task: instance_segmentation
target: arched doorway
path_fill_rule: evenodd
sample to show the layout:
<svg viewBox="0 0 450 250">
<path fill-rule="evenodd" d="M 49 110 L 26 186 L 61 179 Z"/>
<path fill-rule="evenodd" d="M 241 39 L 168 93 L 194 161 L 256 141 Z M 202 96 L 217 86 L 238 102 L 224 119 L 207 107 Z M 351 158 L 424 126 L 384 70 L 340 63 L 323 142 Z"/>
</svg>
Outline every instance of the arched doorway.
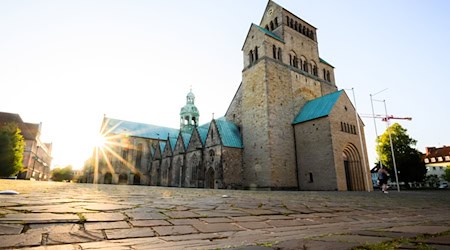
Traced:
<svg viewBox="0 0 450 250">
<path fill-rule="evenodd" d="M 133 180 L 133 185 L 140 185 L 141 183 L 141 178 L 140 174 L 135 174 Z"/>
<path fill-rule="evenodd" d="M 363 172 L 363 168 L 360 155 L 357 148 L 352 144 L 348 144 L 345 148 L 343 152 L 344 169 L 346 178 L 347 190 L 350 191 L 365 191 L 365 185 L 364 181 L 365 181 Z"/>
<path fill-rule="evenodd" d="M 107 184 L 111 184 L 112 182 L 112 174 L 108 172 L 109 173 L 106 173 L 104 177 L 104 182 L 102 183 Z"/>
<path fill-rule="evenodd" d="M 123 173 L 119 175 L 119 176 L 118 184 L 124 184 L 124 185 L 128 184 L 128 178 L 127 174 Z"/>
<path fill-rule="evenodd" d="M 213 168 L 214 167 L 210 167 L 206 173 L 205 180 L 205 188 L 214 189 L 215 187 L 215 172 Z"/>
</svg>

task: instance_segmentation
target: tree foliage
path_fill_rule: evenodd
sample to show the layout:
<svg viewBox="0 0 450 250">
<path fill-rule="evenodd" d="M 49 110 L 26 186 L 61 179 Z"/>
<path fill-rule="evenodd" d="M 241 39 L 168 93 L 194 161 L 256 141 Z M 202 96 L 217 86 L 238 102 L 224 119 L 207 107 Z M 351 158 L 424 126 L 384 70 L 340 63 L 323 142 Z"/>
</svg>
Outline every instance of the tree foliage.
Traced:
<svg viewBox="0 0 450 250">
<path fill-rule="evenodd" d="M 4 177 L 8 177 L 16 174 L 23 169 L 23 155 L 25 144 L 24 139 L 18 126 L 14 123 L 9 123 L 0 127 L 0 176 Z"/>
<path fill-rule="evenodd" d="M 70 181 L 72 180 L 74 176 L 72 167 L 73 166 L 69 165 L 63 168 L 56 168 L 51 171 L 51 179 L 54 181 Z"/>
<path fill-rule="evenodd" d="M 395 175 L 389 136 L 389 131 L 391 135 L 398 174 L 399 182 L 419 182 L 423 181 L 426 173 L 426 168 L 421 158 L 421 153 L 416 149 L 412 147 L 416 145 L 417 141 L 413 139 L 407 134 L 407 130 L 397 123 L 395 123 L 386 130 L 382 135 L 377 138 L 377 151 L 383 165 L 387 167 L 392 178 Z"/>
<path fill-rule="evenodd" d="M 445 170 L 444 177 L 443 175 L 444 180 L 448 181 L 449 183 L 450 181 L 450 164 Z"/>
</svg>

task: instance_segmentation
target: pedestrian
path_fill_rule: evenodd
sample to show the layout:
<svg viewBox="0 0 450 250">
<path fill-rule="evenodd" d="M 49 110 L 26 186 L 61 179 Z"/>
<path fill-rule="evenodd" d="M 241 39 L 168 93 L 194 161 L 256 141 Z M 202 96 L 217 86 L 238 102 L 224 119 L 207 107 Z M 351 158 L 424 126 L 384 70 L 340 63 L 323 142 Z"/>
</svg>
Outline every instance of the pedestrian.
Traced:
<svg viewBox="0 0 450 250">
<path fill-rule="evenodd" d="M 387 189 L 388 187 L 387 183 L 388 179 L 388 173 L 385 167 L 383 166 L 379 169 L 378 174 L 378 178 L 379 184 L 383 193 L 388 193 Z"/>
</svg>

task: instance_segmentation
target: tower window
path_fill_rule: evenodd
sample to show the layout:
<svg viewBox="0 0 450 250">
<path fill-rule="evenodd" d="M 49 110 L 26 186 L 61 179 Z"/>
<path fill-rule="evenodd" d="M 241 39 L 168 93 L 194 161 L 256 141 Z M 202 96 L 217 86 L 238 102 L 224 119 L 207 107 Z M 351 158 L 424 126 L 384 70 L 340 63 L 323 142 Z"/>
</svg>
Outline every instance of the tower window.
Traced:
<svg viewBox="0 0 450 250">
<path fill-rule="evenodd" d="M 258 48 L 259 47 L 255 46 L 255 51 L 254 58 L 255 56 L 255 61 L 258 60 Z"/>
<path fill-rule="evenodd" d="M 303 64 L 303 69 L 305 72 L 309 72 L 308 69 L 308 64 L 306 60 L 305 60 Z"/>
<path fill-rule="evenodd" d="M 274 30 L 274 24 L 272 20 L 270 23 L 270 27 L 271 31 Z"/>
<path fill-rule="evenodd" d="M 276 27 L 278 27 L 278 22 L 277 17 L 275 17 L 274 22 Z"/>
<path fill-rule="evenodd" d="M 289 25 L 290 21 L 290 20 L 289 16 L 286 16 L 286 24 Z"/>
<path fill-rule="evenodd" d="M 281 48 L 278 48 L 278 60 L 282 61 L 282 53 Z"/>
<path fill-rule="evenodd" d="M 276 60 L 277 56 L 277 49 L 275 45 L 273 45 L 273 58 L 275 58 Z"/>
<path fill-rule="evenodd" d="M 253 64 L 254 59 L 253 54 L 253 50 L 250 50 L 249 53 L 249 63 L 250 65 Z"/>
</svg>

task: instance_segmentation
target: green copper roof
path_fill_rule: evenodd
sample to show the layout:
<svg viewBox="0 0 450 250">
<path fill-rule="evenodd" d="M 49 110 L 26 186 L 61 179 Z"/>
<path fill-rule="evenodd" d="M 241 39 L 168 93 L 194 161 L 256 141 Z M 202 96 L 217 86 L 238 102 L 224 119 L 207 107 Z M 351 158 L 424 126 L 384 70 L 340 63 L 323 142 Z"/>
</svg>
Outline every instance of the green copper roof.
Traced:
<svg viewBox="0 0 450 250">
<path fill-rule="evenodd" d="M 296 117 L 293 122 L 294 125 L 300 123 L 316 119 L 321 117 L 328 116 L 341 94 L 342 94 L 343 90 L 341 90 L 309 101 L 305 104 Z"/>
<path fill-rule="evenodd" d="M 198 133 L 199 133 L 202 144 L 205 145 L 206 140 L 210 124 L 210 122 L 207 123 L 202 125 L 198 127 L 197 128 Z"/>
<path fill-rule="evenodd" d="M 166 143 L 166 142 L 160 141 L 159 143 L 160 149 L 161 155 L 164 150 Z"/>
<path fill-rule="evenodd" d="M 169 137 L 169 140 L 172 152 L 174 151 L 176 145 L 177 137 Z"/>
<path fill-rule="evenodd" d="M 253 24 L 266 34 L 277 40 L 278 40 L 284 43 L 283 39 L 282 39 L 275 34 L 268 30 L 264 28 L 259 26 L 260 25 Z"/>
<path fill-rule="evenodd" d="M 165 127 L 140 123 L 121 120 L 109 118 L 105 118 L 107 123 L 105 127 L 104 132 L 115 134 L 128 134 L 132 136 L 147 138 L 154 139 L 161 139 L 166 138 L 169 136 L 174 136 L 178 135 L 179 131 L 178 129 L 169 128 Z"/>
<path fill-rule="evenodd" d="M 324 63 L 334 68 L 334 66 L 333 66 L 323 59 L 321 58 L 319 58 L 320 62 L 323 63 Z"/>
<path fill-rule="evenodd" d="M 243 144 L 241 139 L 240 132 L 237 126 L 233 123 L 229 121 L 228 121 L 223 117 L 220 118 L 216 120 L 215 119 L 217 126 L 218 130 L 221 137 L 223 146 L 230 147 L 239 148 L 243 148 Z"/>
<path fill-rule="evenodd" d="M 184 145 L 185 150 L 188 147 L 192 133 L 181 133 L 182 138 Z"/>
</svg>

